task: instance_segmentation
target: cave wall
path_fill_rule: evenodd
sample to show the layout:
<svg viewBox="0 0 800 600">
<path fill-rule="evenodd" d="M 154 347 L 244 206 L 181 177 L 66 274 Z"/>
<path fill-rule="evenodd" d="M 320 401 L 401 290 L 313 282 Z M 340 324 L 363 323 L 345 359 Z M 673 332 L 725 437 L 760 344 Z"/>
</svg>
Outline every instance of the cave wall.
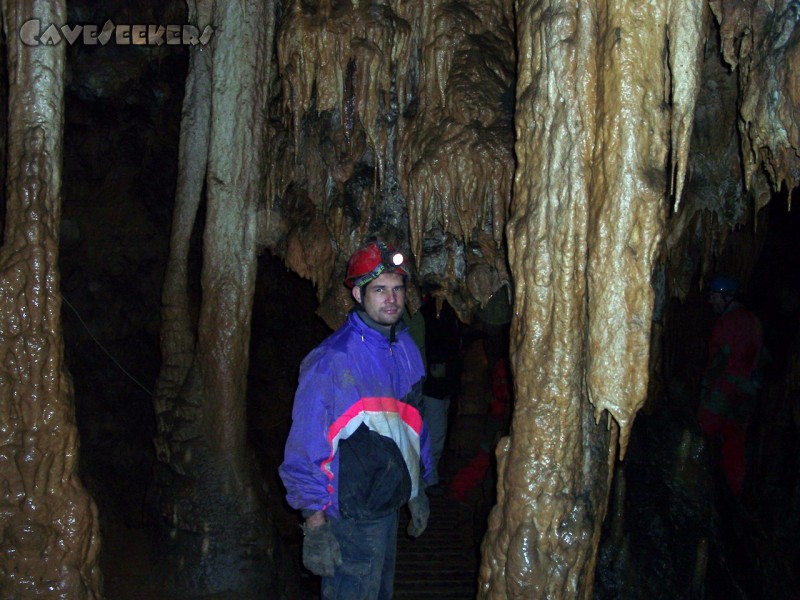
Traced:
<svg viewBox="0 0 800 600">
<path fill-rule="evenodd" d="M 499 498 L 485 546 L 480 592 L 489 597 L 523 597 L 532 591 L 560 595 L 590 595 L 595 550 L 618 446 L 624 450 L 631 424 L 648 391 L 652 320 L 673 297 L 683 298 L 722 263 L 747 276 L 761 244 L 757 235 L 745 250 L 732 251 L 731 228 L 755 227 L 757 211 L 777 188 L 797 185 L 797 23 L 795 3 L 675 2 L 632 8 L 623 3 L 574 6 L 558 2 L 270 2 L 259 22 L 276 19 L 275 51 L 261 49 L 260 59 L 271 71 L 254 93 L 264 108 L 255 138 L 230 133 L 223 122 L 213 135 L 203 127 L 202 103 L 186 104 L 196 119 L 184 118 L 183 148 L 225 151 L 267 141 L 265 167 L 243 186 L 241 197 L 256 197 L 257 211 L 247 212 L 248 250 L 235 259 L 252 266 L 252 252 L 268 250 L 316 286 L 320 314 L 331 327 L 339 322 L 350 302 L 339 281 L 347 255 L 366 237 L 382 234 L 412 255 L 422 288 L 452 305 L 464 320 L 506 284 L 516 287 L 512 351 L 519 399 L 511 435 L 501 444 Z M 166 276 L 164 321 L 184 328 L 166 329 L 165 370 L 178 365 L 171 387 L 158 398 L 162 458 L 179 466 L 182 431 L 171 416 L 207 419 L 229 407 L 238 418 L 221 421 L 235 430 L 210 429 L 208 442 L 242 462 L 243 365 L 248 333 L 233 337 L 237 367 L 208 357 L 199 361 L 228 375 L 209 383 L 225 400 L 197 413 L 196 397 L 180 397 L 180 388 L 193 361 L 198 332 L 214 349 L 224 345 L 215 317 L 218 307 L 236 308 L 242 325 L 252 285 L 234 286 L 245 297 L 241 306 L 212 302 L 217 277 L 206 274 L 206 319 L 200 332 L 194 331 L 200 309 L 198 280 L 182 283 L 197 209 L 178 201 L 183 192 L 200 204 L 226 197 L 206 192 L 206 163 L 200 160 L 190 188 L 179 186 L 175 224 L 186 229 L 171 245 L 178 277 Z M 186 95 L 213 94 L 206 55 L 195 52 Z M 96 586 L 94 521 L 87 503 L 88 580 Z M 189 20 L 223 17 L 216 2 L 191 2 Z M 17 216 L 9 187 L 6 242 Z M 67 400 L 61 419 L 69 432 L 72 415 Z M 210 247 L 224 240 L 209 229 Z M 75 70 L 71 84 L 91 74 Z M 649 285 L 654 270 L 664 285 Z M 229 44 L 222 34 L 213 43 Z"/>
</svg>

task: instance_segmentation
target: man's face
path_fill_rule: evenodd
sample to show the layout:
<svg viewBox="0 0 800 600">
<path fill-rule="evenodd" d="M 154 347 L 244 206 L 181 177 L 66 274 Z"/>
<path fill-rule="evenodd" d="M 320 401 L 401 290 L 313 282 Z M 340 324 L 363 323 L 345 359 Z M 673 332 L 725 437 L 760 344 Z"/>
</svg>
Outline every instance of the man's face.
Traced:
<svg viewBox="0 0 800 600">
<path fill-rule="evenodd" d="M 406 289 L 403 276 L 395 273 L 384 273 L 366 285 L 362 296 L 362 289 L 357 287 L 352 289 L 354 299 L 362 305 L 368 316 L 380 325 L 389 326 L 396 324 L 401 318 L 404 312 Z"/>
<path fill-rule="evenodd" d="M 728 295 L 721 292 L 710 292 L 709 297 L 709 303 L 711 306 L 714 313 L 718 315 L 722 314 L 725 310 L 728 304 L 729 299 Z"/>
</svg>

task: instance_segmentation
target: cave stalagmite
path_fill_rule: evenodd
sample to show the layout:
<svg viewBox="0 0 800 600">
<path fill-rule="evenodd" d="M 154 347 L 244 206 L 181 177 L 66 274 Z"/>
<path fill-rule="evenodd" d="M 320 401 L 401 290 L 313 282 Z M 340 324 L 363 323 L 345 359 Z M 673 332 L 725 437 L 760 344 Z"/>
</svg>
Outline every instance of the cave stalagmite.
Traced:
<svg viewBox="0 0 800 600">
<path fill-rule="evenodd" d="M 108 81 L 79 68 L 89 55 L 71 47 L 72 69 L 65 69 L 66 43 L 34 46 L 20 44 L 20 23 L 35 17 L 46 23 L 75 23 L 178 21 L 214 30 L 207 44 L 144 48 L 130 62 L 184 89 L 174 167 L 150 164 L 140 178 L 156 180 L 155 169 L 175 171 L 174 189 L 158 191 L 172 206 L 172 227 L 161 290 L 160 363 L 153 391 L 154 475 L 143 498 L 157 549 L 159 586 L 177 598 L 229 593 L 245 597 L 287 596 L 287 571 L 271 511 L 281 493 L 254 455 L 248 384 L 258 257 L 269 253 L 314 286 L 317 314 L 330 328 L 340 324 L 350 301 L 340 277 L 350 252 L 370 236 L 382 236 L 406 251 L 415 265 L 417 289 L 468 322 L 498 294 L 513 293 L 510 351 L 515 403 L 510 432 L 497 446 L 497 496 L 482 543 L 479 598 L 591 598 L 609 495 L 625 497 L 626 479 L 613 476 L 624 459 L 638 412 L 663 392 L 656 386 L 670 374 L 661 352 L 677 321 L 671 300 L 691 297 L 716 265 L 726 264 L 747 282 L 767 234 L 757 216 L 775 194 L 787 195 L 800 181 L 798 3 L 725 1 L 607 2 L 432 0 L 370 2 L 324 0 L 123 2 L 3 2 L 8 107 L 0 344 L 3 509 L 0 597 L 103 597 L 97 507 L 77 479 L 75 409 L 63 357 L 59 299 L 63 102 L 65 81 L 79 101 L 96 100 L 112 115 Z M 133 91 L 119 87 L 121 111 L 156 120 Z M 285 410 L 282 388 L 263 391 L 269 411 Z M 735 229 L 752 231 L 744 250 L 730 250 Z M 189 57 L 186 71 L 166 66 L 165 53 Z M 169 104 L 163 85 L 146 102 Z M 110 47 L 95 48 L 93 60 L 112 55 Z M 135 206 L 148 202 L 129 191 Z"/>
</svg>

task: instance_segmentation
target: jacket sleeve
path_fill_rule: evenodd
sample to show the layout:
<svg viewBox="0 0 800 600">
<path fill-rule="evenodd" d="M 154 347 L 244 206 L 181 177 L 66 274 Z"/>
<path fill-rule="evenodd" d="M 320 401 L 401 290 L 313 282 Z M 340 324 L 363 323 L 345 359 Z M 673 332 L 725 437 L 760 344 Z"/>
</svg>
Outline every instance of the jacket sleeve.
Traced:
<svg viewBox="0 0 800 600">
<path fill-rule="evenodd" d="M 331 421 L 331 395 L 335 393 L 331 371 L 325 367 L 324 353 L 314 350 L 302 364 L 299 383 L 295 397 L 292 416 L 293 421 L 285 447 L 284 460 L 278 471 L 287 491 L 286 499 L 289 505 L 298 510 L 324 510 L 332 503 L 333 477 L 332 450 L 328 438 L 328 431 Z"/>
<path fill-rule="evenodd" d="M 424 403 L 423 386 L 425 377 L 424 364 L 423 366 L 421 355 L 416 345 L 409 346 L 409 367 L 412 377 L 417 377 L 418 379 L 405 399 L 407 403 L 416 408 L 419 413 L 422 424 L 419 441 L 420 445 L 420 459 L 422 476 L 426 482 L 429 481 L 432 471 L 432 464 L 430 435 L 427 425 L 422 418 L 424 411 Z"/>
<path fill-rule="evenodd" d="M 422 466 L 423 477 L 426 483 L 429 481 L 432 473 L 432 462 L 430 436 L 429 430 L 423 418 L 423 423 L 420 438 L 420 455 Z M 422 414 L 422 403 L 424 402 L 424 398 L 421 392 L 421 385 L 419 390 L 419 400 L 420 414 Z"/>
</svg>

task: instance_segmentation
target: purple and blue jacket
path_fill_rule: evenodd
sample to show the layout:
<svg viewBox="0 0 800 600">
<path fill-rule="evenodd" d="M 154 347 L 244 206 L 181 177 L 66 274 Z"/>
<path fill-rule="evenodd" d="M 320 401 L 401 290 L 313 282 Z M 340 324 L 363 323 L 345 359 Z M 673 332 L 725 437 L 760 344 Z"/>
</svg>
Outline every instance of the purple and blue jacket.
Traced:
<svg viewBox="0 0 800 600">
<path fill-rule="evenodd" d="M 428 433 L 421 416 L 422 388 L 425 372 L 420 352 L 402 322 L 397 323 L 394 340 L 367 324 L 356 311 L 351 311 L 343 325 L 316 348 L 303 360 L 293 408 L 293 423 L 286 443 L 284 461 L 278 470 L 287 491 L 287 502 L 295 509 L 306 511 L 324 510 L 328 517 L 377 518 L 396 510 L 418 494 L 421 468 L 426 479 L 430 473 L 431 463 Z"/>
</svg>

